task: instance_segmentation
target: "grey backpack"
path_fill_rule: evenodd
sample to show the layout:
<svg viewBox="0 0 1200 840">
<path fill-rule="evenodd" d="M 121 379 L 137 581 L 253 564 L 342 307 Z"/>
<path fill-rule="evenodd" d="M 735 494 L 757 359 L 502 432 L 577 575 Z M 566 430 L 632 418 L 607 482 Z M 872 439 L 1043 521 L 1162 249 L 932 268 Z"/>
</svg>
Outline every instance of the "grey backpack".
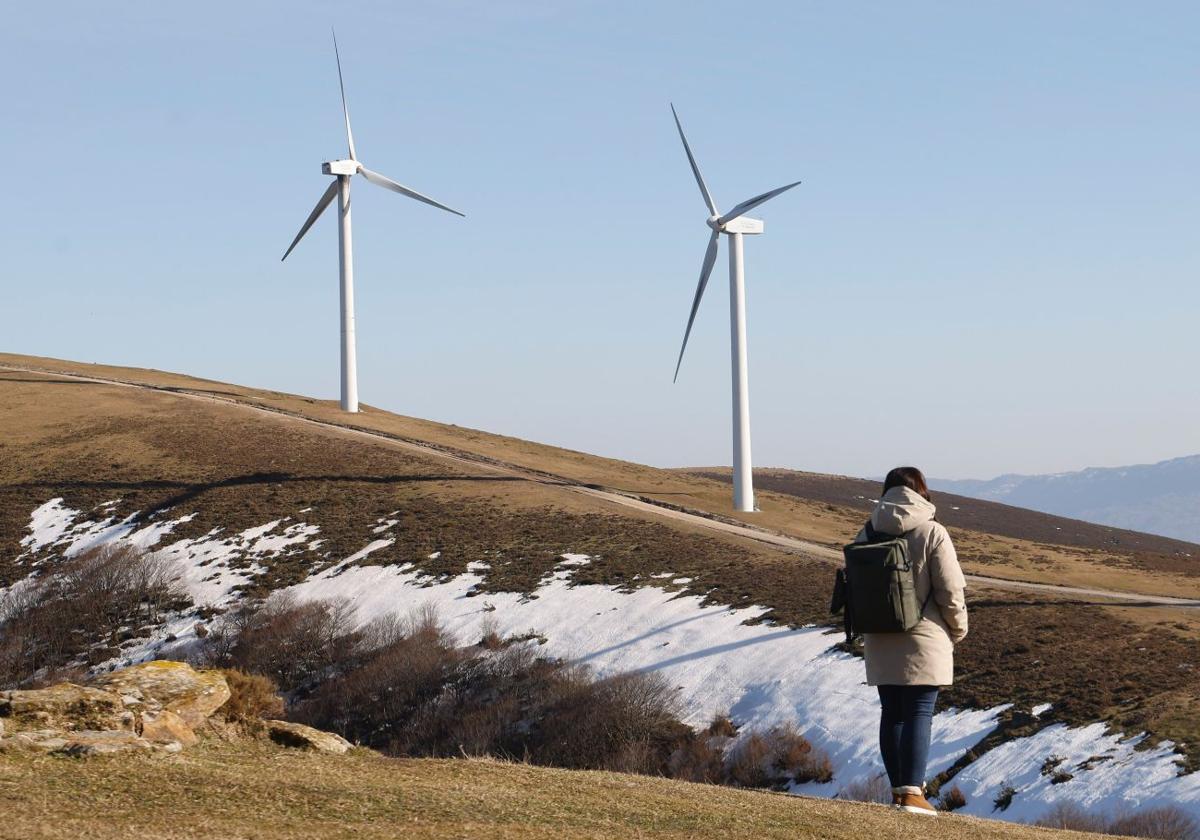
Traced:
<svg viewBox="0 0 1200 840">
<path fill-rule="evenodd" d="M 852 543 L 843 547 L 845 568 L 838 570 L 831 609 L 834 614 L 844 611 L 844 624 L 848 642 L 862 633 L 897 633 L 910 631 L 919 623 L 932 593 L 932 587 L 923 604 L 918 601 L 912 564 L 909 557 L 906 535 L 894 536 L 880 533 L 868 522 L 865 527 L 867 541 Z"/>
</svg>

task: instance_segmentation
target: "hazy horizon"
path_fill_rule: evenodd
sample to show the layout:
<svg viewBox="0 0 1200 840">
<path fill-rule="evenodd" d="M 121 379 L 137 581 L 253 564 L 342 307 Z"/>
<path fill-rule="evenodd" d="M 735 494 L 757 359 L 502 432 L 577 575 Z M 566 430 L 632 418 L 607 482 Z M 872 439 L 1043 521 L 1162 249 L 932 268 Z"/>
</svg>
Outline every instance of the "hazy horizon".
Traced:
<svg viewBox="0 0 1200 840">
<path fill-rule="evenodd" d="M 322 218 L 283 265 L 278 260 L 327 183 L 319 163 L 346 154 L 329 24 L 337 24 L 358 156 L 370 167 L 466 212 L 462 220 L 355 181 L 355 254 L 360 398 L 371 406 L 663 467 L 730 463 L 728 298 L 724 244 L 676 385 L 670 381 L 707 237 L 704 210 L 667 106 L 674 101 L 705 177 L 721 208 L 796 178 L 804 183 L 762 208 L 767 234 L 746 241 L 751 407 L 755 465 L 873 476 L 911 462 L 940 479 L 981 478 L 1153 463 L 1199 452 L 1200 396 L 1192 382 L 1200 258 L 1194 232 L 1200 201 L 1200 9 L 1191 4 L 1012 3 L 837 6 L 765 2 L 732 17 L 726 5 L 456 1 L 408 8 L 384 3 L 170 6 L 139 1 L 112 8 L 74 2 L 12 9 L 0 58 L 9 119 L 0 146 L 12 162 L 0 222 L 6 257 L 3 350 L 147 367 L 329 398 L 338 392 L 337 252 L 333 215 Z"/>
</svg>

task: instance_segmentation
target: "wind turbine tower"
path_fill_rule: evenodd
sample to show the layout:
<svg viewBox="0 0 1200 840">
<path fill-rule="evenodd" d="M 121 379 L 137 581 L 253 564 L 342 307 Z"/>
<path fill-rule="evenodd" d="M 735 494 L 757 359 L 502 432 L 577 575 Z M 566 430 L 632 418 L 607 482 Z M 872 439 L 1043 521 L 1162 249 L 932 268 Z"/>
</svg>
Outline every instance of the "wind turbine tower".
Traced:
<svg viewBox="0 0 1200 840">
<path fill-rule="evenodd" d="M 341 388 L 340 403 L 342 410 L 355 413 L 359 410 L 357 379 L 351 223 L 350 179 L 357 174 L 362 175 L 369 182 L 438 208 L 460 216 L 464 214 L 365 167 L 358 161 L 351 129 L 336 38 L 334 33 L 334 45 L 348 146 L 349 158 L 322 163 L 322 174 L 334 176 L 335 180 L 330 183 L 281 259 L 285 260 L 309 229 L 337 196 L 339 205 L 339 256 L 341 347 Z"/>
<path fill-rule="evenodd" d="M 675 372 L 676 381 L 700 302 L 702 298 L 717 257 L 719 236 L 723 234 L 729 237 L 729 256 L 733 439 L 732 473 L 734 492 L 734 509 L 740 512 L 755 512 L 752 472 L 743 251 L 743 236 L 763 234 L 764 225 L 761 220 L 745 217 L 745 213 L 776 196 L 798 185 L 797 181 L 754 197 L 737 205 L 729 213 L 721 214 L 703 179 L 676 112 L 672 104 L 672 113 L 691 168 L 710 215 L 706 222 L 711 232 Z"/>
</svg>

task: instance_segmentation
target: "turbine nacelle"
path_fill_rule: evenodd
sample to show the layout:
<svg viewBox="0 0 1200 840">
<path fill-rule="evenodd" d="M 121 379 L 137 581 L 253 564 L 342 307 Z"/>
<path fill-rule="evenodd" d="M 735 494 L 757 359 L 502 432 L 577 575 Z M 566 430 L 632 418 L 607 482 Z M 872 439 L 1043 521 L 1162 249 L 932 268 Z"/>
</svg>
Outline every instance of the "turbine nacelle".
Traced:
<svg viewBox="0 0 1200 840">
<path fill-rule="evenodd" d="M 706 223 L 709 228 L 720 233 L 749 235 L 762 234 L 764 230 L 764 221 L 757 219 L 740 216 L 722 224 L 719 217 L 713 216 L 708 219 Z"/>
<path fill-rule="evenodd" d="M 322 173 L 328 175 L 353 175 L 357 174 L 361 171 L 362 167 L 356 160 L 350 159 L 343 159 L 341 160 L 329 161 L 322 164 Z"/>
</svg>

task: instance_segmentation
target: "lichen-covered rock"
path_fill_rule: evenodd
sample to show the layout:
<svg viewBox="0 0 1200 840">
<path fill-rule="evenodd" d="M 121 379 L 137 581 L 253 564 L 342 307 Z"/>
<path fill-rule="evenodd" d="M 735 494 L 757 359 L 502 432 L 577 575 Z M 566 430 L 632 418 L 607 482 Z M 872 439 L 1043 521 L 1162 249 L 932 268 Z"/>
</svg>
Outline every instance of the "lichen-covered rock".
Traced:
<svg viewBox="0 0 1200 840">
<path fill-rule="evenodd" d="M 198 737 L 191 727 L 178 715 L 171 711 L 164 709 L 156 712 L 144 712 L 141 718 L 141 737 L 148 741 L 156 743 L 167 743 L 176 742 L 183 747 L 192 746 L 198 741 Z"/>
<path fill-rule="evenodd" d="M 96 685 L 119 694 L 127 705 L 145 714 L 166 710 L 174 713 L 190 728 L 198 727 L 230 698 L 230 690 L 223 675 L 216 671 L 197 671 L 186 663 L 157 660 L 129 667 L 104 676 L 95 681 Z"/>
<path fill-rule="evenodd" d="M 118 730 L 133 731 L 135 724 L 135 715 L 125 707 L 121 697 L 112 691 L 66 683 L 61 683 L 44 689 L 0 691 L 0 718 L 5 719 L 6 728 L 13 731 L 54 729 L 64 731 L 87 730 Z"/>
<path fill-rule="evenodd" d="M 66 734 L 59 730 L 40 729 L 22 731 L 0 739 L 0 751 L 18 750 L 55 751 L 63 748 L 67 745 Z"/>
<path fill-rule="evenodd" d="M 153 744 L 132 732 L 120 731 L 82 731 L 64 734 L 65 743 L 60 747 L 52 748 L 53 752 L 76 756 L 102 755 L 120 752 L 137 751 L 148 751 L 154 748 Z"/>
<path fill-rule="evenodd" d="M 268 720 L 263 722 L 267 729 L 267 733 L 271 740 L 284 746 L 301 748 L 336 754 L 345 754 L 353 745 L 336 734 L 326 732 L 301 724 L 286 721 Z"/>
</svg>

